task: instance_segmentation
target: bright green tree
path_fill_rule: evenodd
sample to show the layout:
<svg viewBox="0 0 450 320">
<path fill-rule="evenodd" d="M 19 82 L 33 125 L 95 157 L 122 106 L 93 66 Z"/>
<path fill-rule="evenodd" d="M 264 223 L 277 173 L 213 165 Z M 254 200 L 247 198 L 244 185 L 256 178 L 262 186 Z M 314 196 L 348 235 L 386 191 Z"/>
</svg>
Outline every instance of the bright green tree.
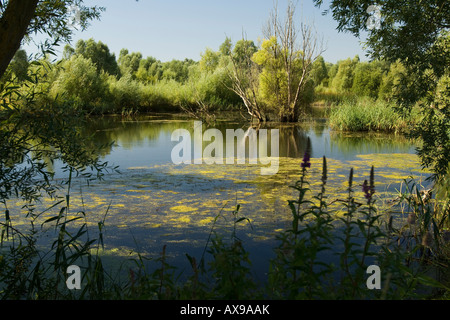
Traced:
<svg viewBox="0 0 450 320">
<path fill-rule="evenodd" d="M 295 15 L 296 9 L 294 3 L 289 0 L 283 22 L 275 6 L 264 32 L 264 40 L 261 48 L 254 56 L 254 60 L 262 67 L 261 80 L 261 94 L 271 109 L 276 110 L 281 121 L 296 122 L 305 111 L 305 107 L 309 102 L 310 94 L 305 94 L 311 77 L 312 65 L 323 52 L 322 42 L 316 33 L 312 25 L 308 25 L 302 22 L 297 25 L 297 20 Z"/>
<path fill-rule="evenodd" d="M 360 96 L 365 96 L 370 97 L 375 99 L 378 98 L 378 94 L 380 85 L 382 80 L 383 71 L 381 67 L 380 63 L 374 62 L 361 62 L 356 65 L 354 72 L 352 88 L 352 92 Z"/>
<path fill-rule="evenodd" d="M 201 70 L 205 72 L 214 72 L 219 63 L 220 57 L 220 53 L 216 52 L 210 48 L 206 48 L 204 52 L 201 54 L 201 58 L 199 64 Z"/>
<path fill-rule="evenodd" d="M 339 91 L 350 91 L 353 86 L 354 73 L 356 66 L 359 62 L 359 57 L 355 56 L 354 60 L 349 58 L 345 60 L 339 61 L 336 74 L 333 78 L 332 83 L 332 87 Z"/>
<path fill-rule="evenodd" d="M 163 72 L 163 65 L 160 61 L 153 57 L 147 57 L 147 58 L 140 60 L 139 67 L 136 73 L 136 78 L 141 82 L 149 84 L 153 84 L 160 80 L 161 80 Z"/>
<path fill-rule="evenodd" d="M 135 52 L 129 53 L 128 49 L 121 49 L 118 60 L 117 60 L 119 67 L 121 75 L 121 76 L 130 75 L 132 79 L 136 79 L 136 72 L 138 71 L 140 64 L 141 59 L 142 61 L 142 54 L 139 52 Z"/>
<path fill-rule="evenodd" d="M 76 44 L 74 53 L 82 56 L 86 58 L 91 60 L 97 67 L 97 71 L 99 72 L 103 71 L 111 75 L 119 76 L 119 68 L 117 63 L 116 58 L 114 53 L 110 53 L 108 46 L 100 41 L 97 42 L 91 38 L 87 40 L 79 40 Z"/>
<path fill-rule="evenodd" d="M 162 77 L 164 79 L 170 80 L 174 80 L 180 83 L 183 83 L 187 81 L 189 76 L 189 67 L 196 63 L 191 59 L 179 60 L 173 59 L 173 60 L 166 62 L 162 64 L 162 68 L 163 72 Z"/>
<path fill-rule="evenodd" d="M 219 50 L 220 54 L 223 56 L 227 56 L 231 55 L 232 45 L 232 43 L 231 38 L 227 37 L 226 38 L 222 44 L 220 45 Z"/>
<path fill-rule="evenodd" d="M 311 77 L 314 82 L 314 86 L 318 86 L 323 83 L 322 82 L 328 78 L 328 71 L 325 62 L 324 58 L 321 56 L 317 58 L 317 59 L 312 65 L 311 73 Z"/>
<path fill-rule="evenodd" d="M 88 107 L 93 107 L 101 103 L 102 98 L 106 97 L 107 89 L 106 78 L 104 73 L 98 73 L 96 65 L 91 60 L 79 55 L 74 55 L 68 60 L 62 62 L 61 69 L 51 89 L 52 95 L 64 101 L 71 101 L 75 106 L 83 108 Z"/>
</svg>

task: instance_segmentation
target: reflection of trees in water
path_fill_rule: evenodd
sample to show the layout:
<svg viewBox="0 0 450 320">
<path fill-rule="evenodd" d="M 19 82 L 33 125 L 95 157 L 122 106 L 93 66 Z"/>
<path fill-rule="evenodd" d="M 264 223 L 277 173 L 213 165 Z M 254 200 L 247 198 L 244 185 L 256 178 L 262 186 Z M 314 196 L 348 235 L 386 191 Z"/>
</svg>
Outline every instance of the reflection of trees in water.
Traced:
<svg viewBox="0 0 450 320">
<path fill-rule="evenodd" d="M 65 184 L 53 181 L 55 171 L 60 167 L 64 167 L 75 176 L 86 175 L 91 177 L 96 174 L 101 174 L 104 169 L 109 169 L 98 157 L 99 143 L 84 134 L 85 127 L 84 118 L 68 109 L 55 109 L 50 106 L 40 106 L 32 104 L 23 110 L 3 110 L 1 114 L 3 124 L 0 129 L 0 202 L 4 203 L 10 198 L 20 198 L 32 204 L 45 194 L 52 195 L 59 186 Z M 91 169 L 88 173 L 86 169 Z"/>
<path fill-rule="evenodd" d="M 330 135 L 331 144 L 337 148 L 341 154 L 345 155 L 359 153 L 377 153 L 410 152 L 411 148 L 414 146 L 413 141 L 403 136 L 399 135 L 376 133 L 351 133 L 331 132 Z"/>
<path fill-rule="evenodd" d="M 131 119 L 124 119 L 117 117 L 105 117 L 91 120 L 89 124 L 86 128 L 86 134 L 94 134 L 96 142 L 107 144 L 113 143 L 124 146 L 132 145 L 135 146 L 143 146 L 144 142 L 157 140 L 161 134 L 167 134 L 170 142 L 170 136 L 173 131 L 179 128 L 183 128 L 190 129 L 190 123 L 186 121 L 181 121 L 171 120 L 165 121 L 146 118 L 139 118 L 135 120 Z"/>
<path fill-rule="evenodd" d="M 105 144 L 109 144 L 114 143 L 125 146 L 129 145 L 140 146 L 149 141 L 154 141 L 158 139 L 163 135 L 169 137 L 167 143 L 171 143 L 170 138 L 171 133 L 176 129 L 183 128 L 193 132 L 193 120 L 180 120 L 174 119 L 162 120 L 143 118 L 135 120 L 123 120 L 117 117 L 105 117 L 92 120 L 85 129 L 87 134 L 94 134 L 96 143 Z M 282 157 L 303 157 L 307 142 L 309 129 L 294 125 L 273 123 L 264 126 L 254 127 L 255 130 L 262 129 L 279 129 L 279 155 Z M 222 134 L 225 145 L 226 129 L 241 129 L 245 132 L 250 128 L 248 123 L 230 122 L 218 122 L 210 125 L 203 124 L 204 131 L 210 128 L 218 129 Z M 324 125 L 320 124 L 314 127 L 316 134 L 322 134 Z M 112 150 L 108 150 L 104 155 Z"/>
<path fill-rule="evenodd" d="M 107 145 L 114 142 L 126 148 L 130 146 L 143 146 L 148 143 L 165 137 L 167 143 L 171 143 L 170 138 L 172 131 L 183 127 L 193 133 L 193 120 L 164 115 L 159 118 L 151 117 L 143 117 L 135 119 L 123 119 L 119 117 L 104 117 L 89 121 L 84 130 L 86 135 L 94 134 L 96 144 Z M 396 135 L 373 133 L 348 133 L 330 132 L 330 138 L 331 146 L 343 156 L 365 153 L 411 152 L 413 144 L 410 140 L 400 135 Z M 325 121 L 310 121 L 300 125 L 293 124 L 268 123 L 253 129 L 279 129 L 279 156 L 285 157 L 299 158 L 303 157 L 309 135 L 314 135 L 319 139 L 329 132 Z M 223 134 L 223 143 L 226 144 L 226 129 L 242 129 L 246 132 L 249 127 L 248 123 L 224 121 L 208 125 L 203 122 L 203 130 L 210 128 L 218 129 Z M 111 147 L 101 150 L 100 157 L 111 152 Z"/>
<path fill-rule="evenodd" d="M 299 158 L 303 157 L 305 151 L 307 146 L 308 136 L 305 130 L 298 126 L 284 126 L 280 128 L 280 156 L 285 157 Z"/>
</svg>

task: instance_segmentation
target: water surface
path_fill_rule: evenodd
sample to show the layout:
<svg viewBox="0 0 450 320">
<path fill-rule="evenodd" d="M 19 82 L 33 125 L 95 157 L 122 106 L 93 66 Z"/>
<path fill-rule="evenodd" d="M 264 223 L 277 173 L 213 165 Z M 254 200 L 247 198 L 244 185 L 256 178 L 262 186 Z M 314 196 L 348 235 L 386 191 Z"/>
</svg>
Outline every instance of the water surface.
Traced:
<svg viewBox="0 0 450 320">
<path fill-rule="evenodd" d="M 276 234 L 289 226 L 291 216 L 287 201 L 297 196 L 291 186 L 299 179 L 301 170 L 300 165 L 310 138 L 312 165 L 308 172 L 312 190 L 318 190 L 322 168 L 322 157 L 326 156 L 328 164 L 327 195 L 330 201 L 344 196 L 347 188 L 347 178 L 351 167 L 355 169 L 354 180 L 357 185 L 368 179 L 371 166 L 375 166 L 376 195 L 383 199 L 400 187 L 403 179 L 412 176 L 421 181 L 427 175 L 421 171 L 414 144 L 403 136 L 374 133 L 360 133 L 356 134 L 333 132 L 322 119 L 300 124 L 288 124 L 272 123 L 259 129 L 279 129 L 279 167 L 276 175 L 261 175 L 261 164 L 173 164 L 171 153 L 177 142 L 170 139 L 175 129 L 183 128 L 193 133 L 195 120 L 166 115 L 133 118 L 105 117 L 90 120 L 85 134 L 94 134 L 98 143 L 112 145 L 101 152 L 102 158 L 110 164 L 119 166 L 120 173 L 112 173 L 105 176 L 103 181 L 93 183 L 88 187 L 82 183 L 72 186 L 71 211 L 75 215 L 79 210 L 86 213 L 88 223 L 94 232 L 98 222 L 105 218 L 106 227 L 104 240 L 107 250 L 115 254 L 126 254 L 133 250 L 152 256 L 159 254 L 163 246 L 167 244 L 167 253 L 177 261 L 186 261 L 184 253 L 199 257 L 202 253 L 212 229 L 226 236 L 230 236 L 234 218 L 243 216 L 248 219 L 239 223 L 238 234 L 252 253 L 254 264 L 259 265 L 266 260 L 275 242 Z M 213 127 L 226 135 L 226 129 L 249 129 L 249 124 L 239 120 L 226 119 L 212 124 L 203 123 L 203 131 Z M 56 213 L 49 210 L 48 215 Z M 51 204 L 44 202 L 43 206 Z"/>
</svg>

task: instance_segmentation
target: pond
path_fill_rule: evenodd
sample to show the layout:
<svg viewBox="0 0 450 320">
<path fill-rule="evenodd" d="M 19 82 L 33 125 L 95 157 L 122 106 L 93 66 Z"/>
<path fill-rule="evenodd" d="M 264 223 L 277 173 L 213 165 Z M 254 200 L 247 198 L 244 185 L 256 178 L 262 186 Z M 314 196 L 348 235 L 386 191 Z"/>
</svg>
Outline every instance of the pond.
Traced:
<svg viewBox="0 0 450 320">
<path fill-rule="evenodd" d="M 322 171 L 322 156 L 327 157 L 328 171 L 327 195 L 330 200 L 345 196 L 350 168 L 354 169 L 354 183 L 361 185 L 369 176 L 371 165 L 375 166 L 376 195 L 383 201 L 401 188 L 402 180 L 411 176 L 421 182 L 428 174 L 421 170 L 414 144 L 403 136 L 377 133 L 341 133 L 331 131 L 324 119 L 316 119 L 300 124 L 271 123 L 258 129 L 266 129 L 268 139 L 258 141 L 271 153 L 277 141 L 279 160 L 273 174 L 262 174 L 263 160 L 250 163 L 249 147 L 245 155 L 246 163 L 204 163 L 195 163 L 195 120 L 173 115 L 147 115 L 133 118 L 105 117 L 90 119 L 86 131 L 95 135 L 96 142 L 113 145 L 102 151 L 102 158 L 110 164 L 119 166 L 120 173 L 108 173 L 102 181 L 97 181 L 87 186 L 82 183 L 72 186 L 71 199 L 71 212 L 85 211 L 90 229 L 95 232 L 98 222 L 105 218 L 105 231 L 104 240 L 106 252 L 125 257 L 132 251 L 155 258 L 167 244 L 166 252 L 174 264 L 187 264 L 186 253 L 200 260 L 212 229 L 225 236 L 230 236 L 237 207 L 239 205 L 237 216 L 247 218 L 238 224 L 238 234 L 251 254 L 252 264 L 266 270 L 267 260 L 276 244 L 275 235 L 289 226 L 291 217 L 287 201 L 296 198 L 295 190 L 290 188 L 300 177 L 302 161 L 309 139 L 311 143 L 311 165 L 308 172 L 312 190 L 318 186 Z M 249 131 L 249 124 L 239 118 L 235 119 L 230 118 L 210 124 L 202 123 L 203 134 L 208 128 L 216 130 L 214 156 L 221 155 L 219 151 L 221 144 L 223 157 L 227 157 L 227 144 L 234 143 L 227 140 L 227 129 Z M 182 142 L 171 138 L 176 129 L 186 129 L 191 135 L 191 164 L 173 162 L 173 149 Z M 201 148 L 205 151 L 211 142 L 203 141 Z M 358 187 L 354 191 L 362 197 L 362 190 Z M 271 135 L 275 131 L 278 135 L 278 141 Z M 222 141 L 216 137 L 218 132 L 222 134 Z M 52 205 L 43 201 L 43 207 Z"/>
</svg>

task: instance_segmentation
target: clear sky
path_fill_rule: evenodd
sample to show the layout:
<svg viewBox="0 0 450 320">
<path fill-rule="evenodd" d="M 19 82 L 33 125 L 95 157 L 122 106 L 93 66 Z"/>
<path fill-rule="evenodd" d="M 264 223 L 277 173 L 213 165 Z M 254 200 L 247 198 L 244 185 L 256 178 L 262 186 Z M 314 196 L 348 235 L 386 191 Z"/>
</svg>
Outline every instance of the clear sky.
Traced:
<svg viewBox="0 0 450 320">
<path fill-rule="evenodd" d="M 262 35 L 262 27 L 267 22 L 270 12 L 274 6 L 274 0 L 118 0 L 85 0 L 85 6 L 98 5 L 106 8 L 99 21 L 92 21 L 90 27 L 83 32 L 74 32 L 72 44 L 74 45 L 78 39 L 85 39 L 93 38 L 108 45 L 109 49 L 118 56 L 121 49 L 125 48 L 132 52 L 141 52 L 143 57 L 152 56 L 162 61 L 190 58 L 197 61 L 204 50 L 208 47 L 216 51 L 227 35 L 234 43 L 242 37 L 244 31 L 247 39 L 257 41 Z M 367 60 L 359 39 L 348 33 L 339 33 L 336 29 L 337 24 L 332 18 L 331 14 L 322 17 L 322 11 L 328 8 L 328 1 L 324 0 L 324 5 L 320 8 L 314 7 L 312 0 L 299 0 L 297 6 L 297 18 L 303 17 L 305 22 L 312 22 L 324 40 L 327 50 L 322 54 L 325 60 L 334 63 L 339 60 L 359 55 L 361 60 Z M 279 11 L 284 12 L 288 0 L 278 0 Z"/>
</svg>

